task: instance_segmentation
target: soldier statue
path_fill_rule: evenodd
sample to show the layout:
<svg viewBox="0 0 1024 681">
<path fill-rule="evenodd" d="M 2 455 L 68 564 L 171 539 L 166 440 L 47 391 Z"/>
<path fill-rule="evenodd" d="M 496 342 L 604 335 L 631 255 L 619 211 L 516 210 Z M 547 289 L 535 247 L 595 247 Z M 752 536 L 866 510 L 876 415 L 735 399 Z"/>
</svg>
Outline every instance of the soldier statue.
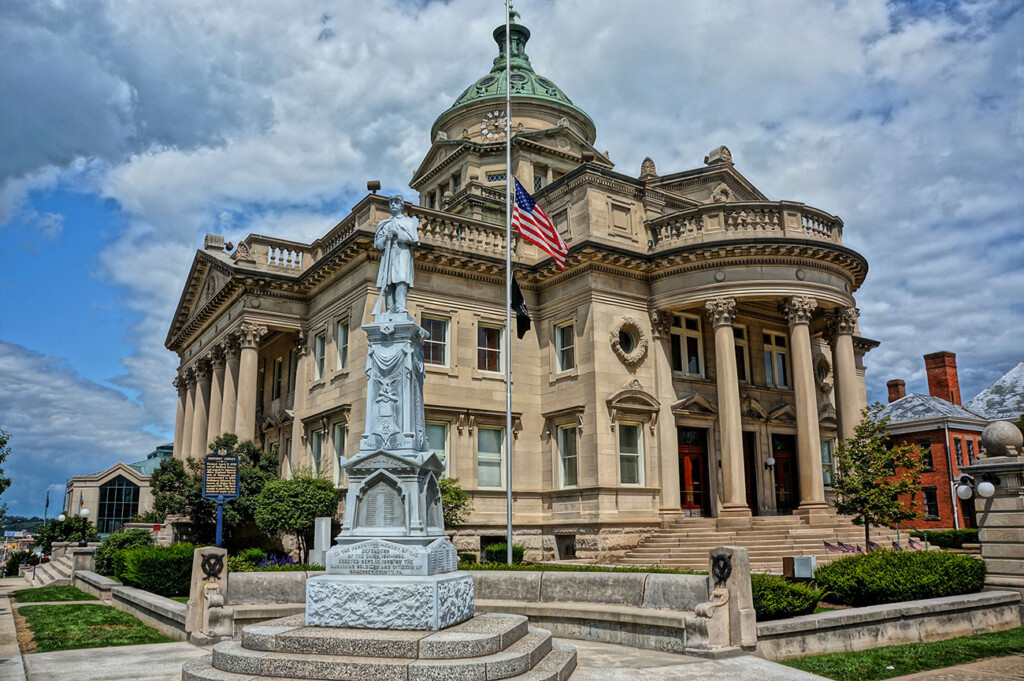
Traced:
<svg viewBox="0 0 1024 681">
<path fill-rule="evenodd" d="M 374 309 L 374 316 L 382 312 L 395 313 L 407 312 L 407 295 L 414 282 L 413 247 L 419 243 L 418 234 L 419 219 L 403 215 L 404 201 L 401 196 L 397 195 L 389 197 L 390 217 L 383 220 L 377 226 L 373 245 L 382 252 L 376 285 L 380 292 L 380 296 Z"/>
</svg>

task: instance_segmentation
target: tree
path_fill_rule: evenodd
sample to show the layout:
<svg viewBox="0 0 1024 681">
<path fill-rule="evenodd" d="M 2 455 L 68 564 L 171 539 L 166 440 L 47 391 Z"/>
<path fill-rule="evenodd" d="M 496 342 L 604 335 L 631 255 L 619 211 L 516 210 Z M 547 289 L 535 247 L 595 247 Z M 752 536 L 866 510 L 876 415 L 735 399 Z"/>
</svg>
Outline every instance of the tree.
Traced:
<svg viewBox="0 0 1024 681">
<path fill-rule="evenodd" d="M 337 513 L 341 493 L 330 481 L 305 473 L 288 480 L 276 480 L 268 482 L 255 500 L 255 521 L 259 528 L 270 535 L 291 534 L 297 541 L 302 561 L 307 561 L 307 550 L 306 537 L 312 532 L 316 517 L 333 516 Z"/>
<path fill-rule="evenodd" d="M 95 542 L 100 540 L 96 527 L 86 518 L 72 515 L 62 522 L 56 519 L 52 520 L 38 530 L 35 534 L 35 546 L 39 547 L 44 554 L 49 554 L 52 549 L 52 542 L 57 541 L 78 541 L 84 536 L 87 541 Z"/>
<path fill-rule="evenodd" d="M 854 524 L 865 526 L 865 543 L 870 544 L 870 526 L 894 526 L 899 522 L 919 518 L 918 503 L 913 497 L 921 483 L 921 452 L 916 445 L 891 443 L 887 430 L 888 418 L 878 418 L 883 406 L 877 402 L 862 411 L 862 421 L 856 426 L 854 437 L 840 442 L 837 460 L 838 474 L 833 481 L 833 488 L 838 496 L 835 505 L 837 513 L 854 516 Z"/>
<path fill-rule="evenodd" d="M 445 477 L 438 481 L 441 495 L 444 525 L 447 530 L 464 523 L 472 509 L 472 503 L 467 492 L 460 487 L 458 478 Z"/>
<path fill-rule="evenodd" d="M 204 461 L 189 458 L 185 462 L 175 459 L 164 460 L 150 478 L 154 494 L 154 510 L 163 516 L 176 515 L 188 517 L 191 524 L 190 540 L 197 543 L 207 543 L 212 541 L 215 531 L 216 504 L 202 497 Z M 255 499 L 269 481 L 277 479 L 278 462 L 273 454 L 265 453 L 250 441 L 239 443 L 236 435 L 230 433 L 217 437 L 210 446 L 211 453 L 222 447 L 239 457 L 240 485 L 240 496 L 224 505 L 223 518 L 226 541 L 230 542 L 232 532 L 255 520 Z"/>
<path fill-rule="evenodd" d="M 11 479 L 3 476 L 3 466 L 10 452 L 9 442 L 10 436 L 4 429 L 0 428 L 0 496 L 11 486 Z M 3 521 L 7 508 L 6 503 L 0 503 L 0 522 Z"/>
</svg>

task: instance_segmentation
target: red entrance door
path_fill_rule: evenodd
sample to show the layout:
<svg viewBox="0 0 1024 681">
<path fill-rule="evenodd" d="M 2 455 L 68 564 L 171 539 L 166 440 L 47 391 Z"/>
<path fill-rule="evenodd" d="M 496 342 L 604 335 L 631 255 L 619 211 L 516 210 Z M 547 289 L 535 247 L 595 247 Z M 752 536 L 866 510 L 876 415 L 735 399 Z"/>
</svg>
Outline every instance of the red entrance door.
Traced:
<svg viewBox="0 0 1024 681">
<path fill-rule="evenodd" d="M 759 510 L 757 487 L 756 450 L 756 438 L 755 433 L 749 432 L 743 432 L 742 436 L 744 461 L 744 468 L 746 491 L 746 501 L 752 515 L 758 515 Z"/>
<path fill-rule="evenodd" d="M 702 429 L 684 428 L 680 427 L 677 432 L 678 444 L 681 508 L 688 511 L 690 515 L 699 516 L 708 514 L 708 481 L 706 439 L 706 431 Z"/>
<path fill-rule="evenodd" d="M 772 455 L 775 460 L 774 474 L 775 478 L 776 506 L 779 511 L 784 512 L 793 511 L 799 504 L 797 469 L 797 464 L 795 452 L 795 438 L 790 435 L 772 435 Z"/>
</svg>

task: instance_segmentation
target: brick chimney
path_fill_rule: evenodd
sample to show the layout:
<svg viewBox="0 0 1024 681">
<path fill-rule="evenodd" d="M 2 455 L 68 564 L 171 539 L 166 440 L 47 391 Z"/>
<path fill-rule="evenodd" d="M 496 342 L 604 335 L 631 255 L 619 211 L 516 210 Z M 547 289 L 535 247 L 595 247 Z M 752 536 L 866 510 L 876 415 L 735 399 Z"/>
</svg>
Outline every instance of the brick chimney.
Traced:
<svg viewBox="0 0 1024 681">
<path fill-rule="evenodd" d="M 961 405 L 961 399 L 956 362 L 954 353 L 946 351 L 932 353 L 924 356 L 930 395 L 937 397 L 957 405 Z"/>
<path fill-rule="evenodd" d="M 887 382 L 886 385 L 888 389 L 888 402 L 891 403 L 896 401 L 906 396 L 905 381 L 901 379 L 892 379 Z"/>
</svg>

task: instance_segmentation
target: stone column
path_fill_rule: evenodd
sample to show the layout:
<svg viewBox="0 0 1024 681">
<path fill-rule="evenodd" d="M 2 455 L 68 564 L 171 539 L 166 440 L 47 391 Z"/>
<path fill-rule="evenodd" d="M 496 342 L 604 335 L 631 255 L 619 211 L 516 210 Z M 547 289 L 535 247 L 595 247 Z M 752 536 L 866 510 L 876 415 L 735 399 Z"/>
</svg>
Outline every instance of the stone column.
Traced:
<svg viewBox="0 0 1024 681">
<path fill-rule="evenodd" d="M 650 317 L 654 342 L 653 357 L 656 368 L 656 393 L 661 404 L 657 428 L 657 438 L 660 461 L 661 513 L 663 518 L 668 519 L 674 515 L 681 515 L 681 505 L 679 475 L 678 438 L 672 406 L 677 400 L 673 382 L 670 332 L 673 316 L 669 311 L 655 311 L 650 312 Z"/>
<path fill-rule="evenodd" d="M 243 322 L 239 328 L 240 350 L 235 431 L 240 441 L 252 441 L 255 433 L 255 421 L 258 369 L 258 350 L 260 341 L 268 330 L 266 326 L 251 322 Z"/>
<path fill-rule="evenodd" d="M 833 361 L 834 392 L 835 396 L 839 435 L 841 439 L 848 439 L 853 437 L 855 426 L 860 422 L 860 400 L 858 396 L 856 365 L 853 344 L 853 337 L 859 312 L 855 307 L 835 308 L 828 316 L 828 332 Z"/>
<path fill-rule="evenodd" d="M 207 440 L 209 420 L 210 374 L 210 366 L 208 360 L 202 359 L 196 363 L 196 379 L 195 402 L 193 417 L 193 426 L 191 444 L 191 456 L 198 459 L 204 458 L 207 452 Z"/>
<path fill-rule="evenodd" d="M 223 347 L 225 359 L 225 365 L 223 387 L 222 410 L 220 425 L 220 434 L 235 433 L 235 427 L 237 403 L 239 365 L 239 349 L 237 337 L 229 336 L 223 343 Z"/>
<path fill-rule="evenodd" d="M 183 374 L 186 390 L 185 412 L 182 430 L 182 441 L 180 449 L 180 459 L 186 459 L 192 456 L 191 444 L 192 440 L 196 386 L 195 375 L 194 369 L 190 367 Z"/>
<path fill-rule="evenodd" d="M 714 329 L 719 423 L 721 434 L 721 460 L 723 484 L 722 507 L 718 517 L 749 517 L 751 513 L 746 501 L 746 496 L 738 374 L 736 363 L 733 325 L 736 314 L 736 300 L 731 298 L 717 298 L 706 302 L 705 307 Z"/>
<path fill-rule="evenodd" d="M 821 460 L 819 426 L 809 329 L 809 322 L 817 305 L 816 299 L 808 296 L 795 296 L 787 299 L 782 308 L 787 317 L 790 329 L 791 360 L 797 417 L 797 447 L 801 502 L 798 510 L 806 512 L 828 508 L 824 498 L 823 476 Z"/>
<path fill-rule="evenodd" d="M 210 357 L 212 370 L 209 406 L 209 419 L 207 439 L 207 444 L 211 443 L 222 433 L 221 426 L 224 381 L 225 375 L 225 357 L 222 346 L 218 345 L 213 348 Z"/>
<path fill-rule="evenodd" d="M 302 420 L 304 414 L 307 383 L 305 374 L 306 370 L 306 360 L 307 344 L 305 334 L 300 331 L 293 342 L 296 350 L 296 374 L 295 389 L 293 399 L 293 415 L 291 439 L 291 457 L 287 474 L 291 478 L 296 463 L 302 465 L 301 455 L 304 451 L 302 439 L 304 434 L 304 426 Z M 282 454 L 287 458 L 287 450 Z"/>
<path fill-rule="evenodd" d="M 175 424 L 173 447 L 173 458 L 179 459 L 183 458 L 181 451 L 183 434 L 185 423 L 185 415 L 186 405 L 188 398 L 187 386 L 183 376 L 179 375 L 173 380 L 173 384 L 176 389 L 178 396 Z"/>
</svg>

